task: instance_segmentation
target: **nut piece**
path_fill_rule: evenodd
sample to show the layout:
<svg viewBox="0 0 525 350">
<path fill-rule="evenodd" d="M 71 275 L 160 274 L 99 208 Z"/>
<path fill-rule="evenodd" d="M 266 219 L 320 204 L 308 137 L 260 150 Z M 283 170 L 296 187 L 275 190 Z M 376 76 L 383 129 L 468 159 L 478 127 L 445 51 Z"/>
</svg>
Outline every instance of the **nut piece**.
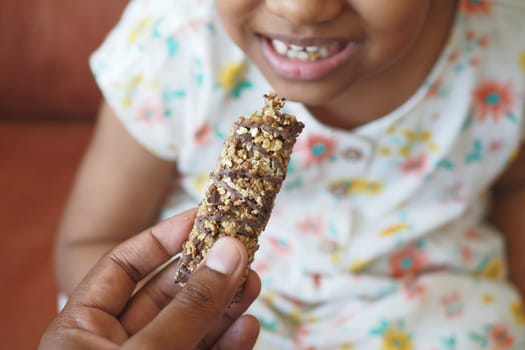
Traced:
<svg viewBox="0 0 525 350">
<path fill-rule="evenodd" d="M 225 142 L 215 170 L 211 173 L 204 200 L 200 203 L 192 230 L 187 241 L 183 244 L 183 250 L 175 278 L 176 283 L 183 286 L 191 274 L 205 257 L 215 241 L 222 237 L 229 236 L 236 237 L 246 246 L 250 264 L 253 260 L 255 252 L 258 248 L 258 238 L 268 222 L 277 194 L 285 177 L 292 150 L 297 138 L 304 127 L 303 123 L 297 121 L 295 116 L 281 112 L 285 100 L 276 96 L 275 92 L 269 92 L 265 96 L 265 105 L 262 110 L 254 113 L 249 117 L 241 117 L 235 122 Z M 236 299 L 240 297 L 241 289 L 237 294 Z"/>
</svg>

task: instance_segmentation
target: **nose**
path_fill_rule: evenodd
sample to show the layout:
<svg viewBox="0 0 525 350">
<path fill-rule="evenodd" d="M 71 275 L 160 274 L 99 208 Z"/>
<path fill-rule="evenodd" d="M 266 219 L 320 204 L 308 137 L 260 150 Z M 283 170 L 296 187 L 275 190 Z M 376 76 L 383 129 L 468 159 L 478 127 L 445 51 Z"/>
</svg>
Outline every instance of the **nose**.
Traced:
<svg viewBox="0 0 525 350">
<path fill-rule="evenodd" d="M 315 24 L 329 21 L 338 17 L 344 8 L 346 0 L 266 0 L 266 5 L 269 10 L 276 15 L 285 19 L 295 24 Z"/>
</svg>

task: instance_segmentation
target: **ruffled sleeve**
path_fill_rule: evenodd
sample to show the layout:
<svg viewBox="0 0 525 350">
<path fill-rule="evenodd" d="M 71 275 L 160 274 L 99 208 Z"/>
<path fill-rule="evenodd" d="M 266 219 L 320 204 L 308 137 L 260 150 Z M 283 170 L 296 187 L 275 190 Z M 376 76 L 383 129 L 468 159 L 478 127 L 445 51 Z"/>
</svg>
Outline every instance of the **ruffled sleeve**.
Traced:
<svg viewBox="0 0 525 350">
<path fill-rule="evenodd" d="M 103 43 L 92 55 L 90 65 L 96 80 L 106 100 L 127 129 L 136 140 L 155 155 L 164 159 L 176 160 L 184 143 L 192 111 L 198 108 L 198 101 L 189 97 L 189 92 L 198 88 L 202 81 L 199 70 L 200 52 L 206 52 L 202 47 L 210 34 L 212 17 L 212 1 L 201 1 L 135 0 L 130 2 L 119 22 Z"/>
</svg>

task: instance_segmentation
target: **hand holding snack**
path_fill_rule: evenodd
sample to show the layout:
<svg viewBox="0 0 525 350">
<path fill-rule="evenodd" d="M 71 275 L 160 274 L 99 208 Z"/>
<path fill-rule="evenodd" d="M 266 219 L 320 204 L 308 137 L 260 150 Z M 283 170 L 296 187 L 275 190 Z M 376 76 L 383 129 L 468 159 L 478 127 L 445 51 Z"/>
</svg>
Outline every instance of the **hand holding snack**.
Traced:
<svg viewBox="0 0 525 350">
<path fill-rule="evenodd" d="M 184 247 L 180 265 L 175 277 L 176 283 L 183 286 L 191 274 L 205 257 L 215 241 L 222 237 L 234 237 L 243 242 L 248 252 L 249 264 L 253 261 L 255 252 L 258 248 L 258 238 L 268 222 L 277 195 L 285 178 L 293 147 L 304 126 L 295 116 L 281 112 L 285 100 L 278 97 L 271 91 L 265 97 L 265 105 L 262 110 L 254 113 L 249 117 L 241 117 L 235 122 L 227 139 L 214 171 L 210 176 L 210 181 L 206 191 L 205 198 L 200 204 L 194 226 Z"/>
<path fill-rule="evenodd" d="M 222 349 L 244 349 L 253 347 L 258 334 L 259 326 L 255 318 L 243 314 L 259 292 L 261 282 L 252 270 L 248 276 L 245 290 L 239 303 L 231 305 L 231 301 L 243 280 L 248 262 L 248 257 L 243 245 L 233 238 L 221 239 L 211 250 L 207 258 L 182 289 L 173 284 L 174 263 L 164 268 L 135 293 L 136 285 L 179 251 L 190 230 L 195 215 L 193 210 L 178 215 L 155 226 L 121 244 L 101 259 L 94 267 L 70 297 L 64 309 L 53 322 L 43 336 L 39 348 L 40 350 L 81 349 L 204 349 L 218 347 Z"/>
</svg>

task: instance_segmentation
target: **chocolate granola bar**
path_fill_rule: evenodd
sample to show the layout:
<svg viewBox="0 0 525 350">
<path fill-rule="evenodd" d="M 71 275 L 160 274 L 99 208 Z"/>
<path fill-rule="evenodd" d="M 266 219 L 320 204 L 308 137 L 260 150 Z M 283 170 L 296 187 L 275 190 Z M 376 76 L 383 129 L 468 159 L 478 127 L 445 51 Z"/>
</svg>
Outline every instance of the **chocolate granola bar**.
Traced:
<svg viewBox="0 0 525 350">
<path fill-rule="evenodd" d="M 250 264 L 258 247 L 258 238 L 268 222 L 277 194 L 285 177 L 293 146 L 304 125 L 292 115 L 281 112 L 285 101 L 271 92 L 265 95 L 265 105 L 261 110 L 254 113 L 249 117 L 241 117 L 234 123 L 230 133 L 226 140 L 215 170 L 211 174 L 204 200 L 200 203 L 193 228 L 188 239 L 184 244 L 180 261 L 175 277 L 175 282 L 183 286 L 191 274 L 205 257 L 215 241 L 224 236 L 234 236 L 246 245 Z"/>
</svg>

